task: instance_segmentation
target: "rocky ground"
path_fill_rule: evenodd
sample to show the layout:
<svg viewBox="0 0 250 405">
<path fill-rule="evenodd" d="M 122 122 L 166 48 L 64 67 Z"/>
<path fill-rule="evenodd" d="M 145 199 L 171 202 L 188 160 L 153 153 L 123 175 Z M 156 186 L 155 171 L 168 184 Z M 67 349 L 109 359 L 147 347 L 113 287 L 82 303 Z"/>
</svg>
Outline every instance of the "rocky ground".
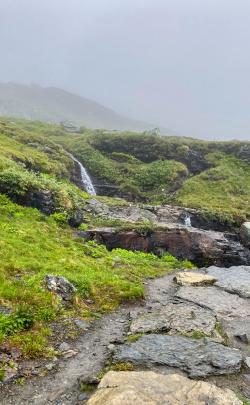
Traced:
<svg viewBox="0 0 250 405">
<path fill-rule="evenodd" d="M 66 355 L 47 362 L 47 375 L 32 378 L 23 385 L 13 383 L 2 387 L 1 404 L 52 404 L 59 405 L 88 403 L 89 405 L 132 404 L 240 404 L 243 397 L 250 399 L 250 266 L 237 266 L 226 268 L 211 267 L 195 271 L 184 271 L 146 282 L 147 298 L 145 302 L 138 305 L 124 307 L 90 324 L 77 341 L 65 344 L 64 351 Z M 104 374 L 101 384 L 97 385 Z"/>
</svg>

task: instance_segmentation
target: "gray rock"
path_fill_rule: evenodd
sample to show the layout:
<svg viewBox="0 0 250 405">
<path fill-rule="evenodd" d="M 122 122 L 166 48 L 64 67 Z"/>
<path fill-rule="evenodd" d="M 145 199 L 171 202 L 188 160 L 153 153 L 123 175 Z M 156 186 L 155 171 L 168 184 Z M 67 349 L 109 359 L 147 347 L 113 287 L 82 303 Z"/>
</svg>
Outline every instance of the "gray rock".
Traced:
<svg viewBox="0 0 250 405">
<path fill-rule="evenodd" d="M 235 294 L 231 294 L 223 290 L 219 290 L 215 287 L 198 287 L 194 288 L 189 286 L 184 286 L 179 289 L 176 294 L 176 297 L 186 300 L 190 302 L 196 303 L 201 306 L 206 307 L 214 311 L 220 319 L 221 318 L 230 320 L 233 318 L 239 318 L 250 317 L 250 300 L 244 299 Z"/>
<path fill-rule="evenodd" d="M 90 326 L 90 322 L 87 322 L 80 319 L 75 319 L 74 322 L 77 327 L 82 330 L 87 330 L 89 329 L 91 325 Z"/>
<path fill-rule="evenodd" d="M 173 367 L 178 368 L 188 373 L 191 378 L 213 375 L 232 374 L 240 371 L 242 360 L 242 356 L 238 350 L 229 348 L 221 344 L 206 340 L 197 340 L 179 336 L 153 335 L 145 335 L 136 342 L 118 347 L 114 357 L 114 361 L 126 362 L 130 362 L 136 365 L 143 365 L 149 367 L 153 365 Z"/>
<path fill-rule="evenodd" d="M 70 301 L 72 300 L 75 293 L 77 291 L 74 285 L 67 280 L 66 278 L 59 276 L 50 275 L 46 275 L 45 280 L 46 286 L 48 290 L 53 292 L 60 296 L 64 301 Z"/>
<path fill-rule="evenodd" d="M 229 268 L 220 268 L 215 266 L 211 266 L 206 270 L 207 274 L 216 278 L 217 280 L 215 285 L 229 292 L 234 293 L 246 298 L 250 298 L 250 266 L 233 266 Z"/>
<path fill-rule="evenodd" d="M 242 344 L 248 345 L 250 342 L 250 316 L 249 318 L 235 319 L 229 321 L 223 322 L 223 326 L 226 333 L 231 342 L 232 341 L 236 339 L 237 343 Z"/>
<path fill-rule="evenodd" d="M 243 223 L 240 229 L 240 235 L 242 242 L 246 247 L 250 247 L 250 222 L 247 222 Z"/>
<path fill-rule="evenodd" d="M 246 357 L 244 360 L 245 365 L 249 368 L 250 368 L 250 357 Z"/>
<path fill-rule="evenodd" d="M 59 351 L 64 352 L 68 351 L 69 349 L 70 351 L 70 345 L 68 343 L 64 342 L 62 343 L 61 343 L 59 347 Z"/>
<path fill-rule="evenodd" d="M 81 401 L 86 401 L 88 399 L 88 395 L 86 393 L 82 393 L 78 396 L 78 400 Z"/>
<path fill-rule="evenodd" d="M 216 318 L 210 310 L 202 308 L 197 305 L 186 305 L 186 303 L 178 303 L 174 304 L 170 303 L 165 307 L 163 307 L 160 311 L 151 313 L 144 314 L 134 319 L 130 327 L 131 332 L 134 333 L 160 332 L 165 331 L 172 333 L 180 332 L 191 333 L 197 331 L 202 332 L 207 335 L 211 334 L 215 327 L 216 322 Z"/>
</svg>

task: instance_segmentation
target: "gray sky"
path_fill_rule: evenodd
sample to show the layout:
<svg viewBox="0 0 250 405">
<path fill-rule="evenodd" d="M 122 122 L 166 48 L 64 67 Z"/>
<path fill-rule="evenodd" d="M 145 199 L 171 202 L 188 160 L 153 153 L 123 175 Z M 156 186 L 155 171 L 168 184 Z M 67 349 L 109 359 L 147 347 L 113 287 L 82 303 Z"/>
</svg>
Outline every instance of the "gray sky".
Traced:
<svg viewBox="0 0 250 405">
<path fill-rule="evenodd" d="M 22 83 L 34 82 L 43 85 L 52 85 L 64 88 L 100 102 L 127 116 L 170 128 L 181 134 L 218 139 L 233 138 L 250 139 L 250 0 L 245 0 L 0 0 L 0 81 L 14 81 Z"/>
</svg>

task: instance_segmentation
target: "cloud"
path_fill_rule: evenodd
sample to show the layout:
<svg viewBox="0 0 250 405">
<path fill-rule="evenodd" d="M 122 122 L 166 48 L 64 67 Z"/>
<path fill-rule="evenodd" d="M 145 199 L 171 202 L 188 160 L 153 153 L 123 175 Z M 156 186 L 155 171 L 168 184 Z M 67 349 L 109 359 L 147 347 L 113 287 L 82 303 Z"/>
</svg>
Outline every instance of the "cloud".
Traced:
<svg viewBox="0 0 250 405">
<path fill-rule="evenodd" d="M 0 81 L 14 81 L 24 83 L 36 82 L 45 85 L 55 85 L 99 101 L 126 115 L 170 128 L 182 134 L 215 138 L 242 138 L 249 139 L 250 125 L 248 109 L 250 98 L 250 58 L 249 51 L 250 27 L 249 20 L 250 4 L 248 0 L 163 0 L 42 0 L 2 0 L 0 4 L 0 44 L 1 50 Z"/>
</svg>

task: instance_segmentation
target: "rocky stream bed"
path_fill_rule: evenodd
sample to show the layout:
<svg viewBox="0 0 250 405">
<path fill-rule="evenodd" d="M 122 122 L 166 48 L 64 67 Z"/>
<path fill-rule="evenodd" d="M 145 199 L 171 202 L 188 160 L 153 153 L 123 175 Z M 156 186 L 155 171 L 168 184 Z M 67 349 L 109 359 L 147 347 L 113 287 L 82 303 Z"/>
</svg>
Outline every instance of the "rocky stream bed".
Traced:
<svg viewBox="0 0 250 405">
<path fill-rule="evenodd" d="M 33 377 L 23 385 L 12 383 L 2 386 L 0 404 L 52 404 L 59 405 L 88 403 L 88 405 L 141 404 L 242 404 L 242 396 L 250 399 L 250 266 L 234 266 L 226 269 L 213 266 L 204 269 L 183 271 L 169 274 L 163 277 L 145 282 L 147 297 L 145 301 L 139 304 L 121 307 L 116 311 L 88 325 L 77 340 L 65 343 L 65 353 L 72 353 L 47 362 L 48 375 Z M 105 373 L 101 371 L 106 367 Z"/>
</svg>

